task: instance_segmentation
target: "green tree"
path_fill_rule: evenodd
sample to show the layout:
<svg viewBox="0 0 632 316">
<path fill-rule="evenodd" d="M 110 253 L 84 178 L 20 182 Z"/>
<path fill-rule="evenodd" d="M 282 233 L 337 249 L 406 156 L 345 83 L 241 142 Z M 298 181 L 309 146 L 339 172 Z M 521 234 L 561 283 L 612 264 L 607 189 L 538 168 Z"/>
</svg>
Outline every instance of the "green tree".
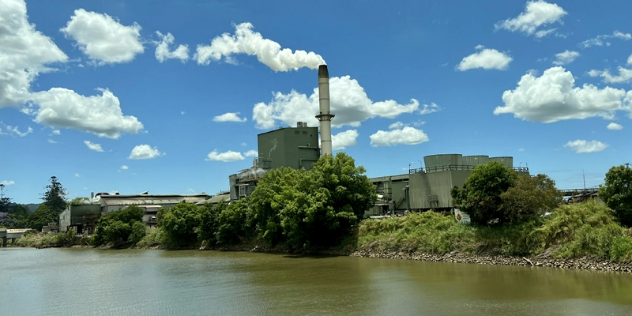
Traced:
<svg viewBox="0 0 632 316">
<path fill-rule="evenodd" d="M 67 207 L 67 203 L 65 197 L 67 193 L 55 175 L 50 178 L 51 183 L 46 186 L 46 191 L 43 195 L 44 204 L 48 206 L 53 214 L 57 216 Z"/>
<path fill-rule="evenodd" d="M 523 176 L 518 176 L 515 186 L 511 187 L 500 195 L 502 202 L 501 207 L 502 217 L 509 222 L 522 221 L 541 216 L 547 211 L 555 209 L 562 202 L 562 195 L 560 191 L 556 189 L 554 181 L 544 174 L 539 174 L 533 177 L 527 175 Z"/>
<path fill-rule="evenodd" d="M 242 238 L 247 238 L 252 237 L 252 230 L 246 225 L 247 215 L 249 211 L 249 198 L 245 198 L 232 203 L 218 215 L 218 228 L 215 235 L 218 244 L 227 245 L 235 244 L 240 242 Z"/>
<path fill-rule="evenodd" d="M 158 213 L 158 224 L 163 230 L 169 243 L 173 246 L 189 246 L 196 243 L 198 234 L 196 229 L 200 226 L 201 220 L 201 215 L 200 211 L 196 205 L 191 203 L 187 203 L 183 201 L 175 205 L 168 209 L 161 209 Z"/>
<path fill-rule="evenodd" d="M 147 229 L 146 225 L 141 222 L 137 221 L 134 221 L 131 227 L 131 234 L 129 237 L 129 242 L 133 244 L 136 244 L 145 237 L 147 233 Z"/>
<path fill-rule="evenodd" d="M 104 216 L 99 218 L 93 239 L 93 243 L 95 246 L 99 246 L 107 244 L 111 244 L 115 246 L 119 246 L 133 241 L 131 240 L 137 237 L 140 233 L 131 238 L 133 228 L 136 222 L 142 224 L 142 218 L 144 213 L 143 209 L 135 205 L 132 205 L 125 208 L 111 212 Z"/>
<path fill-rule="evenodd" d="M 275 196 L 282 194 L 284 188 L 292 189 L 297 187 L 298 183 L 305 177 L 307 172 L 304 169 L 298 170 L 287 167 L 282 167 L 268 171 L 258 183 L 256 188 L 249 198 L 249 207 L 247 217 L 247 226 L 255 228 L 255 234 L 259 237 L 267 241 L 270 245 L 274 245 L 285 240 L 281 223 L 280 212 L 282 203 L 275 201 Z"/>
<path fill-rule="evenodd" d="M 200 225 L 198 231 L 198 240 L 202 241 L 206 241 L 207 245 L 211 246 L 215 245 L 217 241 L 216 234 L 220 226 L 219 221 L 219 216 L 229 205 L 223 201 L 214 205 L 207 203 L 200 207 Z"/>
<path fill-rule="evenodd" d="M 47 225 L 52 222 L 57 222 L 58 216 L 53 213 L 49 206 L 43 203 L 28 217 L 27 222 L 29 227 L 38 231 L 41 231 L 42 227 Z"/>
<path fill-rule="evenodd" d="M 606 174 L 604 186 L 599 188 L 599 197 L 614 211 L 615 215 L 621 224 L 629 227 L 632 226 L 632 167 L 620 165 L 622 166 L 613 166 Z"/>
<path fill-rule="evenodd" d="M 454 187 L 451 192 L 453 200 L 453 205 L 470 215 L 472 222 L 481 225 L 486 225 L 491 221 L 497 219 L 499 223 L 507 222 L 511 219 L 506 217 L 501 207 L 503 201 L 501 195 L 515 185 L 518 175 L 513 169 L 509 168 L 498 162 L 493 161 L 488 163 L 476 166 L 470 175 L 466 180 L 463 188 Z"/>
<path fill-rule="evenodd" d="M 356 167 L 354 159 L 344 153 L 339 153 L 334 157 L 327 155 L 321 157 L 311 170 L 305 173 L 295 185 L 282 185 L 282 192 L 274 197 L 274 201 L 278 206 L 282 229 L 288 245 L 292 247 L 332 246 L 336 244 L 350 232 L 351 227 L 357 223 L 360 216 L 375 203 L 376 197 L 375 188 L 366 175 L 363 166 Z"/>
</svg>

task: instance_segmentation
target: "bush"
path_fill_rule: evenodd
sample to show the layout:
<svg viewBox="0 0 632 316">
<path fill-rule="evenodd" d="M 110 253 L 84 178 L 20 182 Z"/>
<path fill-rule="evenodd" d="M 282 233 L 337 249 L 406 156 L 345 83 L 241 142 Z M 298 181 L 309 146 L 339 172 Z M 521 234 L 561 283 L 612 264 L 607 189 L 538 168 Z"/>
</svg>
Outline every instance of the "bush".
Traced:
<svg viewBox="0 0 632 316">
<path fill-rule="evenodd" d="M 622 165 L 613 167 L 606 173 L 605 181 L 605 185 L 599 188 L 599 196 L 615 213 L 615 215 L 621 224 L 629 227 L 632 226 L 632 169 Z"/>
<path fill-rule="evenodd" d="M 139 247 L 145 248 L 148 247 L 152 247 L 166 244 L 166 239 L 163 230 L 159 228 L 151 228 L 153 229 L 149 229 L 149 233 L 144 236 L 136 245 Z"/>
<path fill-rule="evenodd" d="M 161 209 L 158 213 L 158 226 L 161 227 L 165 234 L 168 243 L 174 246 L 191 246 L 197 242 L 197 229 L 200 225 L 201 221 L 201 216 L 200 211 L 195 204 L 182 202 L 168 209 Z"/>
<path fill-rule="evenodd" d="M 198 231 L 198 240 L 205 242 L 207 246 L 214 246 L 217 242 L 216 233 L 219 228 L 219 216 L 229 205 L 223 201 L 215 205 L 213 205 L 208 203 L 200 207 L 200 225 Z"/>
<path fill-rule="evenodd" d="M 219 214 L 218 221 L 218 228 L 215 235 L 218 244 L 227 245 L 237 244 L 244 238 L 252 237 L 252 231 L 245 225 L 247 217 L 249 198 L 244 198 L 232 203 L 224 210 Z"/>
<path fill-rule="evenodd" d="M 481 225 L 485 225 L 489 223 L 493 220 L 498 220 L 498 223 L 507 222 L 511 220 L 505 216 L 500 207 L 503 201 L 501 195 L 515 185 L 518 175 L 514 170 L 509 168 L 498 162 L 493 161 L 488 163 L 476 166 L 470 175 L 466 180 L 463 188 L 454 187 L 451 192 L 454 205 L 469 214 L 473 223 Z"/>
<path fill-rule="evenodd" d="M 114 246 L 120 246 L 133 241 L 129 239 L 132 234 L 132 228 L 136 222 L 142 225 L 143 209 L 135 205 L 130 206 L 119 210 L 113 211 L 102 217 L 98 220 L 94 235 L 92 239 L 92 244 L 95 246 L 99 246 L 107 244 L 111 244 Z"/>
<path fill-rule="evenodd" d="M 131 227 L 131 234 L 129 237 L 129 242 L 135 245 L 145 237 L 147 233 L 147 229 L 146 225 L 140 222 L 136 221 L 134 221 Z"/>
<path fill-rule="evenodd" d="M 518 222 L 533 219 L 542 216 L 548 211 L 555 209 L 562 201 L 562 195 L 560 191 L 555 188 L 555 182 L 547 176 L 539 173 L 537 176 L 532 177 L 527 175 L 523 176 L 518 176 L 515 185 L 511 187 L 500 195 L 502 202 L 500 208 L 502 215 L 506 222 Z"/>
</svg>

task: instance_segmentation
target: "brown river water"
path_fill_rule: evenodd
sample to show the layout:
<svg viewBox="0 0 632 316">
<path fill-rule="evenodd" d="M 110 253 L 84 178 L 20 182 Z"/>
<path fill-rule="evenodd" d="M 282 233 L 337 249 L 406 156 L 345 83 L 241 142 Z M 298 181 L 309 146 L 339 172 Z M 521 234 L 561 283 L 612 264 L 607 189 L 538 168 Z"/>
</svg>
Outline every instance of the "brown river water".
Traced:
<svg viewBox="0 0 632 316">
<path fill-rule="evenodd" d="M 237 252 L 138 250 L 0 248 L 0 315 L 313 315 L 610 315 L 632 315 L 632 274 L 626 274 L 546 268 L 505 266 L 493 266 L 347 257 L 303 256 Z"/>
</svg>

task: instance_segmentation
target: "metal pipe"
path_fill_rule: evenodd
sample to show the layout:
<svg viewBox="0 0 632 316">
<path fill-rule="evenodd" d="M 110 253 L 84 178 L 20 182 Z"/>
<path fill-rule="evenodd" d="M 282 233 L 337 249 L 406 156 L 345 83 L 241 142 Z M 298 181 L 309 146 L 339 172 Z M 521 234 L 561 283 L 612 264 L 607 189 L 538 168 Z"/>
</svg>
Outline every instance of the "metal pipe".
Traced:
<svg viewBox="0 0 632 316">
<path fill-rule="evenodd" d="M 318 73 L 319 99 L 319 114 L 315 117 L 320 121 L 321 149 L 322 155 L 332 155 L 331 119 L 335 116 L 330 113 L 329 79 L 327 65 L 320 65 Z"/>
</svg>

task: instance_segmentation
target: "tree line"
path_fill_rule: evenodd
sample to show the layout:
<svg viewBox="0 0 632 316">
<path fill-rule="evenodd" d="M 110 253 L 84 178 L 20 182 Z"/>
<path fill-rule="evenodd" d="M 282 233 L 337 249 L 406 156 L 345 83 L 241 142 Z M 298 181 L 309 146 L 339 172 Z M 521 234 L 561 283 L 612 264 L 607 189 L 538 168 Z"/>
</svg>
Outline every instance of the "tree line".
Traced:
<svg viewBox="0 0 632 316">
<path fill-rule="evenodd" d="M 17 204 L 12 202 L 11 198 L 3 196 L 0 200 L 0 213 L 5 213 L 0 219 L 0 227 L 15 228 L 31 228 L 39 231 L 45 226 L 52 222 L 58 223 L 59 219 L 59 214 L 64 211 L 68 204 L 66 198 L 67 192 L 56 177 L 52 176 L 49 184 L 45 187 L 46 189 L 42 196 L 43 201 L 33 213 L 29 213 L 29 208 L 25 205 Z"/>
</svg>

